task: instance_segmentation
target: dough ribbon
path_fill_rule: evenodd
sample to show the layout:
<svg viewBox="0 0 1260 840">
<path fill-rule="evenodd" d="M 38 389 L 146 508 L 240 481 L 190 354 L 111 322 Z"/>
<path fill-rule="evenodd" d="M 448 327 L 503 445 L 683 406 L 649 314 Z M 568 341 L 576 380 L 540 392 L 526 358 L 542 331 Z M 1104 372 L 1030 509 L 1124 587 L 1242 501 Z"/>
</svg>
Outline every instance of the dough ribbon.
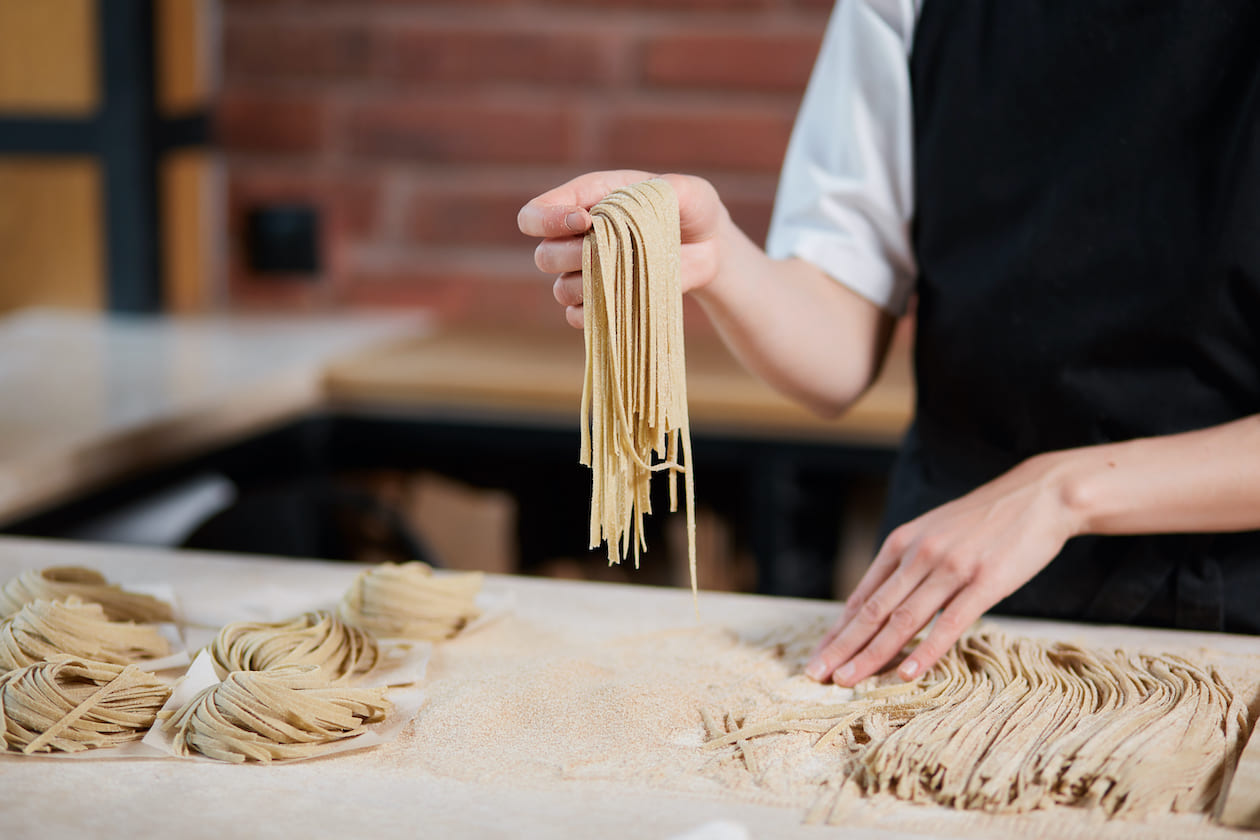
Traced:
<svg viewBox="0 0 1260 840">
<path fill-rule="evenodd" d="M 433 641 L 451 638 L 469 622 L 481 614 L 474 601 L 482 586 L 483 576 L 480 572 L 454 573 L 435 576 L 431 567 L 421 561 L 401 564 L 385 563 L 362 572 L 344 594 L 337 613 L 347 623 L 380 638 L 402 638 Z"/>
<path fill-rule="evenodd" d="M 21 607 L 16 614 L 0 623 L 0 671 L 18 668 L 61 654 L 114 664 L 127 664 L 160 657 L 170 653 L 170 644 L 154 626 L 108 620 L 101 604 L 83 602 L 73 596 L 64 601 L 36 600 Z"/>
<path fill-rule="evenodd" d="M 609 564 L 619 563 L 632 551 L 637 568 L 641 550 L 645 550 L 644 515 L 651 513 L 650 480 L 655 471 L 669 472 L 670 511 L 678 508 L 677 476 L 684 475 L 689 564 L 693 593 L 696 589 L 694 478 L 688 415 L 680 269 L 679 203 L 670 184 L 659 178 L 620 188 L 591 208 L 592 228 L 583 241 L 583 289 L 585 369 L 580 415 L 580 462 L 592 469 L 592 485 L 589 543 L 592 549 L 606 542 Z"/>
<path fill-rule="evenodd" d="M 233 671 L 265 671 L 287 665 L 316 665 L 330 683 L 342 682 L 370 672 L 378 662 L 379 650 L 376 640 L 362 629 L 350 626 L 328 611 L 312 611 L 286 621 L 274 622 L 234 622 L 222 627 L 209 647 L 216 671 L 220 679 Z"/>
<path fill-rule="evenodd" d="M 1151 813 L 1211 810 L 1249 732 L 1248 706 L 1217 672 L 1176 656 L 1093 650 L 1070 644 L 1008 637 L 994 630 L 968 633 L 917 684 L 876 688 L 850 702 L 794 710 L 771 720 L 749 721 L 709 740 L 710 749 L 793 732 L 818 732 L 813 749 L 837 757 L 836 771 L 812 816 L 815 821 L 838 822 L 852 797 L 884 793 L 900 799 L 996 813 L 1018 813 L 1058 805 L 1094 807 L 1113 817 L 1139 819 Z"/>
<path fill-rule="evenodd" d="M 36 600 L 64 600 L 73 595 L 84 601 L 101 604 L 109 620 L 149 623 L 170 622 L 174 620 L 171 605 L 150 595 L 126 591 L 118 584 L 110 584 L 102 574 L 93 569 L 74 566 L 61 566 L 27 570 L 9 580 L 0 591 L 0 619 L 12 616 L 24 605 Z"/>
<path fill-rule="evenodd" d="M 331 743 L 360 735 L 366 724 L 383 721 L 393 706 L 385 697 L 387 687 L 330 687 L 315 666 L 284 666 L 269 671 L 229 673 L 223 681 L 198 693 L 164 725 L 174 731 L 175 752 L 183 757 L 195 752 L 210 758 L 233 763 L 256 761 L 264 763 L 306 757 L 322 752 Z"/>
<path fill-rule="evenodd" d="M 57 656 L 47 660 L 9 671 L 0 677 L 0 726 L 6 750 L 25 753 L 70 752 L 109 747 L 140 739 L 152 725 L 171 692 L 157 677 L 134 666 L 95 662 L 68 656 Z"/>
</svg>

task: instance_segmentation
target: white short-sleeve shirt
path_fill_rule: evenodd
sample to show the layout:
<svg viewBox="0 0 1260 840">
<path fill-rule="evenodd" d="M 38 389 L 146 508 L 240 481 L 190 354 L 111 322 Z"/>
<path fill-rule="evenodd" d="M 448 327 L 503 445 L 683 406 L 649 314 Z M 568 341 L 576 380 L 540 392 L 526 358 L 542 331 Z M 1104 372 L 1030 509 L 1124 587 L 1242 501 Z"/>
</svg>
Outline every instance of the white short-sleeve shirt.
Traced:
<svg viewBox="0 0 1260 840">
<path fill-rule="evenodd" d="M 913 210 L 913 128 L 908 53 L 922 0 L 839 0 L 831 17 L 786 154 L 767 243 L 767 252 L 774 258 L 799 257 L 821 268 L 825 273 L 896 316 L 904 313 L 917 273 L 910 233 Z"/>
</svg>

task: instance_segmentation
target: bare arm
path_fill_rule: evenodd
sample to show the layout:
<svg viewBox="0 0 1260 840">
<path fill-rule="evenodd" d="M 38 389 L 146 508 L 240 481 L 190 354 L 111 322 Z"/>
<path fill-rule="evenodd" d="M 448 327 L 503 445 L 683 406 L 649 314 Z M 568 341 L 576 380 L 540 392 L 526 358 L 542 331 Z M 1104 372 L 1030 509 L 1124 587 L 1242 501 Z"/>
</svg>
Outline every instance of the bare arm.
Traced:
<svg viewBox="0 0 1260 840">
<path fill-rule="evenodd" d="M 1198 431 L 1053 452 L 1034 457 L 969 494 L 933 510 L 893 531 L 847 604 L 844 614 L 824 639 L 806 671 L 813 677 L 851 685 L 882 668 L 940 610 L 932 629 L 899 668 L 904 679 L 913 678 L 932 665 L 981 614 L 1030 579 L 1056 556 L 1069 537 L 1086 534 L 1120 535 L 1187 532 L 1225 532 L 1260 529 L 1260 414 Z"/>
<path fill-rule="evenodd" d="M 773 260 L 735 226 L 713 187 L 700 177 L 667 175 L 679 198 L 681 215 L 683 290 L 693 292 L 730 348 L 742 363 L 777 389 L 823 415 L 836 415 L 858 398 L 879 372 L 891 332 L 893 317 L 810 264 L 799 260 Z M 571 325 L 581 327 L 580 235 L 590 226 L 588 208 L 619 186 L 652 177 L 651 173 L 624 171 L 587 174 L 530 201 L 517 219 L 522 233 L 543 238 L 535 254 L 539 269 L 557 275 L 554 292 Z"/>
</svg>

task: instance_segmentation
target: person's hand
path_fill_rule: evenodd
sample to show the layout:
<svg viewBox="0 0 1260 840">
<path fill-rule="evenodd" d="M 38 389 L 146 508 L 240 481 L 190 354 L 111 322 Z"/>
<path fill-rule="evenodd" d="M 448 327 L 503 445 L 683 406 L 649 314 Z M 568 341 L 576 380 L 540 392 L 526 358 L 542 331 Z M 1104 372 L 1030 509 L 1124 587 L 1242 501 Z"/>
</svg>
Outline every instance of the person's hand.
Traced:
<svg viewBox="0 0 1260 840">
<path fill-rule="evenodd" d="M 542 272 L 557 275 L 553 290 L 556 300 L 566 307 L 566 319 L 573 327 L 582 328 L 582 235 L 592 226 L 588 209 L 612 192 L 622 187 L 658 176 L 642 171 L 622 170 L 583 175 L 531 200 L 518 213 L 518 226 L 523 234 L 544 238 L 535 251 L 535 263 Z M 672 174 L 661 176 L 671 184 L 679 201 L 681 242 L 680 265 L 682 290 L 687 292 L 709 284 L 719 268 L 717 235 L 723 222 L 728 219 L 727 211 L 710 183 L 698 177 Z"/>
<path fill-rule="evenodd" d="M 886 666 L 935 615 L 937 619 L 926 636 L 902 662 L 897 672 L 904 680 L 913 680 L 934 664 L 984 612 L 1030 579 L 1057 555 L 1068 538 L 1080 532 L 1080 524 L 1066 501 L 1054 453 L 1033 458 L 976 490 L 908 522 L 891 532 L 845 607 L 841 617 L 818 645 L 805 671 L 812 678 L 851 686 Z"/>
</svg>

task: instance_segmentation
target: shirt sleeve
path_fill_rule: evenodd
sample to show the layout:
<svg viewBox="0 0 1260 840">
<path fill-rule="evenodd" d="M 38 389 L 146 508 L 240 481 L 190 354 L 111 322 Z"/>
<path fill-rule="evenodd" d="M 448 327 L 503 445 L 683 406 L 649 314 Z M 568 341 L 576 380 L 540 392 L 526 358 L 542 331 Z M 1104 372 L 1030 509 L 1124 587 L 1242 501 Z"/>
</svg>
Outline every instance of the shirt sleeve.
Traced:
<svg viewBox="0 0 1260 840">
<path fill-rule="evenodd" d="M 831 17 L 785 156 L 766 251 L 774 258 L 798 257 L 818 266 L 830 276 L 896 316 L 904 312 L 917 274 L 910 233 L 913 204 L 913 129 L 908 57 L 920 0 L 839 0 Z"/>
</svg>

